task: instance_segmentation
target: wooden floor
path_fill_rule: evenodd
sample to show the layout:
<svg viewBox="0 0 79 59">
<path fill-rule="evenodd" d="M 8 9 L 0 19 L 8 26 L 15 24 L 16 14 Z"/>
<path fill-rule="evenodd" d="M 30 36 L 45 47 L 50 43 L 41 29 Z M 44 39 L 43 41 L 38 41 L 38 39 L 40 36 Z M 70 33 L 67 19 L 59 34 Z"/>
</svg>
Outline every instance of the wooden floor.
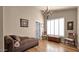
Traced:
<svg viewBox="0 0 79 59">
<path fill-rule="evenodd" d="M 66 45 L 61 43 L 57 43 L 45 40 L 40 40 L 39 42 L 39 46 L 37 46 L 26 51 L 31 52 L 78 52 L 79 50 L 77 48 Z"/>
</svg>

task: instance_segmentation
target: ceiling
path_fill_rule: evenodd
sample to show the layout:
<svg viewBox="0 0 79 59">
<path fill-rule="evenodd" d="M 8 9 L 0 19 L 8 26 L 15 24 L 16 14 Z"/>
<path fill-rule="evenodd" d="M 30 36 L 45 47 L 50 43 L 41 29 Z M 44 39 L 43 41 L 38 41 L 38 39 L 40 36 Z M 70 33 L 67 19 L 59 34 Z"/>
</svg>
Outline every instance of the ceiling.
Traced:
<svg viewBox="0 0 79 59">
<path fill-rule="evenodd" d="M 60 10 L 65 9 L 76 8 L 76 6 L 48 6 L 48 9 L 51 10 Z M 37 8 L 41 10 L 46 10 L 47 6 L 38 6 Z"/>
</svg>

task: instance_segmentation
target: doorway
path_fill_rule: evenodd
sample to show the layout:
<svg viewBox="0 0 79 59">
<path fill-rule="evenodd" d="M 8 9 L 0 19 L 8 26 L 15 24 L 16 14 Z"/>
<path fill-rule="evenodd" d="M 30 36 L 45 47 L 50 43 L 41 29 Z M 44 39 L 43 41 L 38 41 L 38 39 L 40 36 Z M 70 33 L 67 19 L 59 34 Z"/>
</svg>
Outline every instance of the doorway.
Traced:
<svg viewBox="0 0 79 59">
<path fill-rule="evenodd" d="M 36 38 L 39 39 L 40 39 L 40 22 L 36 22 Z"/>
</svg>

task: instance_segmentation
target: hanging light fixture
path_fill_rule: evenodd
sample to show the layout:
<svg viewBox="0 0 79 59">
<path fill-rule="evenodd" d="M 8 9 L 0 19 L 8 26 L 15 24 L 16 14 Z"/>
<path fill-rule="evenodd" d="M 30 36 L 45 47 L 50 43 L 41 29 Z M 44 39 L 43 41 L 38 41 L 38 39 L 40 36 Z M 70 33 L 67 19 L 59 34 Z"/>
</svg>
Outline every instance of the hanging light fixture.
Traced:
<svg viewBox="0 0 79 59">
<path fill-rule="evenodd" d="M 47 5 L 46 10 L 42 10 L 43 15 L 47 18 L 46 19 L 48 19 L 48 17 L 52 15 L 52 11 L 48 9 L 50 8 L 48 7 Z"/>
</svg>

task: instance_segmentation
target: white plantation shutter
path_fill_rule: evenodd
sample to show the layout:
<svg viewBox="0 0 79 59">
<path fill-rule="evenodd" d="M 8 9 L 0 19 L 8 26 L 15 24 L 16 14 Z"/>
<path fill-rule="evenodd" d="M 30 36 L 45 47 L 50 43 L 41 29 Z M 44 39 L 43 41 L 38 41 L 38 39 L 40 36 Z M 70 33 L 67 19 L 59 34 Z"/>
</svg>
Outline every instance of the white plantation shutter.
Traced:
<svg viewBox="0 0 79 59">
<path fill-rule="evenodd" d="M 47 20 L 47 34 L 50 35 L 48 34 L 52 35 L 55 35 L 64 36 L 64 18 L 56 18 L 58 19 Z"/>
</svg>

